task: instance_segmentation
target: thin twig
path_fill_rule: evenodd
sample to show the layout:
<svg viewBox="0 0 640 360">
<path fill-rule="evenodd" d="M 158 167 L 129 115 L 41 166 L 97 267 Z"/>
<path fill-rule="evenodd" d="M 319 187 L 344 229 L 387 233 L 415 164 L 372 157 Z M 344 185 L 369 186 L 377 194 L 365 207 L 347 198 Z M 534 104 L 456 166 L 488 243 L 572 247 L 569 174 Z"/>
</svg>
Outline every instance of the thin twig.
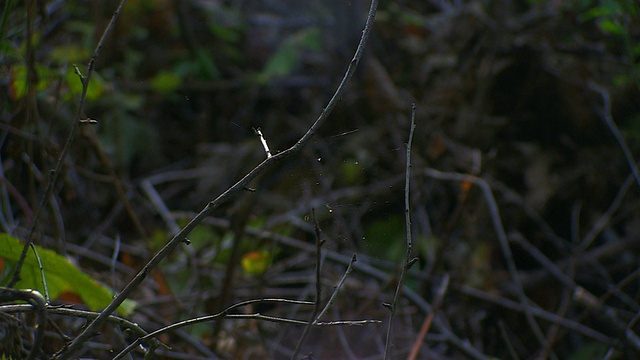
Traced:
<svg viewBox="0 0 640 360">
<path fill-rule="evenodd" d="M 101 313 L 92 311 L 75 309 L 67 307 L 62 307 L 55 305 L 47 305 L 47 312 L 51 315 L 59 315 L 85 319 L 94 319 Z M 109 322 L 127 328 L 133 333 L 139 336 L 144 336 L 149 334 L 136 323 L 122 317 L 115 315 L 110 315 L 107 320 Z M 28 304 L 14 304 L 10 305 L 0 305 L 0 313 L 11 313 L 30 312 L 34 310 L 32 305 Z"/>
<path fill-rule="evenodd" d="M 445 339 L 454 347 L 465 353 L 470 358 L 484 360 L 489 359 L 472 345 L 467 339 L 463 340 L 453 333 L 446 322 L 437 317 L 434 320 L 434 324 L 437 330 L 444 335 Z M 249 228 L 246 231 L 248 234 L 262 238 L 269 238 L 282 244 L 300 249 L 309 252 L 313 251 L 314 246 L 297 239 L 266 231 Z M 354 264 L 354 269 L 363 274 L 382 281 L 388 280 L 389 274 L 371 265 L 371 259 L 367 260 L 365 255 L 365 260 Z M 430 305 L 418 294 L 409 287 L 405 285 L 403 291 L 405 297 L 425 314 L 429 314 L 432 310 Z M 345 255 L 329 250 L 325 250 L 325 254 L 326 258 L 343 264 L 349 264 L 352 259 Z M 227 229 L 231 228 L 228 220 L 208 217 L 205 221 L 208 224 Z M 188 215 L 187 219 L 193 215 Z"/>
<path fill-rule="evenodd" d="M 434 169 L 427 168 L 422 172 L 427 176 L 437 179 L 446 180 L 463 181 L 467 181 L 472 183 L 479 187 L 482 191 L 490 211 L 492 221 L 507 267 L 509 273 L 514 283 L 516 292 L 524 311 L 525 317 L 536 338 L 542 346 L 547 346 L 547 342 L 545 337 L 532 314 L 532 309 L 527 298 L 522 285 L 509 244 L 508 238 L 502 222 L 498 206 L 491 189 L 487 182 L 477 176 L 455 173 L 440 172 Z M 550 357 L 556 359 L 555 353 L 551 352 Z"/>
<path fill-rule="evenodd" d="M 352 272 L 354 264 L 357 261 L 356 254 L 354 254 L 343 276 L 337 285 L 334 291 L 321 312 L 319 313 L 314 322 L 317 323 L 324 315 L 328 311 L 329 307 L 334 303 L 335 298 L 344 284 L 349 274 Z"/>
<path fill-rule="evenodd" d="M 579 287 L 574 290 L 573 296 L 573 300 L 582 305 L 592 312 L 599 321 L 606 325 L 607 328 L 615 329 L 619 334 L 618 341 L 622 340 L 624 343 L 637 352 L 640 352 L 640 337 L 636 334 L 621 320 L 618 317 L 615 310 L 608 306 L 603 305 L 601 301 L 598 298 Z"/>
<path fill-rule="evenodd" d="M 41 259 L 34 244 L 31 244 L 30 247 L 38 264 L 38 266 L 40 274 L 40 279 L 42 283 L 45 301 L 47 304 L 50 300 L 48 285 L 46 278 L 45 271 L 41 261 Z"/>
<path fill-rule="evenodd" d="M 592 82 L 589 82 L 588 86 L 593 90 L 599 93 L 603 99 L 603 104 L 602 119 L 605 123 L 615 138 L 622 150 L 634 177 L 639 186 L 640 184 L 640 171 L 633 156 L 631 151 L 626 143 L 622 134 L 614 122 L 611 110 L 611 100 L 608 91 L 602 87 Z"/>
<path fill-rule="evenodd" d="M 119 360 L 138 346 L 145 341 L 156 337 L 167 332 L 192 325 L 224 319 L 248 319 L 266 321 L 283 324 L 294 325 L 306 325 L 308 322 L 304 320 L 298 320 L 256 313 L 250 314 L 229 314 L 229 309 L 222 312 L 212 315 L 203 316 L 183 321 L 177 322 L 157 330 L 139 338 L 124 349 L 111 360 Z M 377 320 L 345 320 L 343 321 L 337 321 L 321 322 L 313 324 L 315 326 L 357 326 L 377 324 L 381 322 Z M 259 299 L 252 302 L 262 302 L 274 300 L 287 300 L 285 299 Z M 312 305 L 312 302 L 307 302 L 308 305 Z M 287 302 L 298 301 L 296 300 L 290 300 Z"/>
<path fill-rule="evenodd" d="M 449 282 L 449 278 L 448 274 L 445 274 L 438 289 L 436 293 L 435 300 L 432 306 L 432 310 L 425 319 L 422 326 L 419 334 L 414 343 L 413 347 L 409 356 L 407 360 L 416 360 L 425 337 L 429 330 L 434 319 L 442 304 L 445 295 L 448 289 Z"/>
<path fill-rule="evenodd" d="M 412 264 L 412 242 L 411 229 L 410 206 L 410 187 L 411 165 L 411 148 L 415 127 L 415 113 L 416 107 L 414 102 L 411 111 L 411 125 L 409 135 L 409 139 L 406 145 L 405 189 L 404 200 L 405 200 L 406 254 L 392 302 L 389 307 L 390 312 L 386 336 L 384 360 L 391 358 L 391 349 L 393 346 L 391 336 L 395 311 L 399 299 L 402 292 L 404 282 L 406 274 Z"/>
<path fill-rule="evenodd" d="M 349 360 L 356 360 L 358 359 L 353 350 L 349 344 L 349 340 L 347 338 L 343 327 L 337 327 L 335 330 L 338 337 L 339 342 L 343 349 L 346 356 Z M 339 307 L 331 307 L 332 311 L 335 318 L 340 318 L 342 317 L 338 308 Z"/>
<path fill-rule="evenodd" d="M 563 273 L 558 266 L 550 260 L 539 250 L 528 242 L 523 236 L 515 234 L 509 238 L 521 246 L 551 274 L 566 287 L 569 291 L 573 293 L 573 300 L 583 305 L 588 309 L 598 315 L 600 319 L 613 328 L 616 328 L 622 332 L 623 326 L 613 310 L 604 304 L 604 299 L 599 299 L 594 295 L 584 288 L 575 283 L 571 278 Z M 635 349 L 640 350 L 640 339 L 637 335 L 624 331 L 624 339 L 626 344 Z M 595 259 L 595 257 L 586 255 L 582 258 Z"/>
<path fill-rule="evenodd" d="M 117 235 L 115 241 L 114 247 L 111 259 L 110 265 L 111 285 L 112 289 L 116 289 L 117 288 L 116 279 L 116 266 L 118 257 L 120 253 L 121 239 L 119 235 Z"/>
<path fill-rule="evenodd" d="M 244 240 L 246 224 L 249 220 L 253 208 L 257 200 L 256 194 L 251 194 L 237 203 L 233 214 L 231 218 L 231 230 L 233 237 L 230 251 L 227 260 L 223 278 L 219 295 L 216 300 L 216 304 L 212 311 L 218 311 L 223 310 L 227 305 L 233 301 L 236 286 L 234 284 L 237 278 L 235 275 L 240 264 L 243 250 L 242 245 Z M 212 330 L 214 334 L 219 334 L 223 327 L 223 321 L 215 322 Z"/>
<path fill-rule="evenodd" d="M 80 125 L 83 118 L 84 106 L 89 83 L 94 69 L 95 63 L 103 46 L 127 0 L 121 0 L 116 10 L 97 45 L 87 67 L 87 72 L 86 76 L 82 76 L 76 66 L 76 71 L 79 75 L 82 86 L 82 91 L 75 120 L 72 124 L 68 137 L 59 157 L 54 169 L 50 171 L 47 187 L 42 197 L 33 220 L 23 251 L 14 271 L 13 275 L 8 287 L 13 287 L 20 279 L 20 273 L 27 254 L 27 250 L 33 242 L 35 231 L 44 210 L 46 201 L 51 195 L 61 169 L 71 147 L 76 135 L 76 131 Z"/>
<path fill-rule="evenodd" d="M 458 287 L 458 291 L 465 295 L 478 299 L 487 301 L 513 311 L 522 312 L 528 307 L 532 314 L 537 317 L 548 322 L 558 324 L 566 328 L 605 344 L 613 344 L 614 340 L 607 336 L 582 324 L 536 307 L 525 306 L 515 301 L 479 290 L 469 286 L 464 285 Z"/>
<path fill-rule="evenodd" d="M 181 230 L 179 226 L 173 217 L 172 217 L 168 208 L 156 190 L 151 181 L 148 178 L 143 180 L 140 184 L 141 187 L 153 205 L 160 216 L 164 221 L 167 226 L 171 232 L 173 236 Z"/>
<path fill-rule="evenodd" d="M 302 335 L 299 340 L 292 355 L 291 359 L 294 360 L 296 359 L 303 344 L 313 324 L 316 323 L 318 313 L 320 312 L 321 302 L 321 265 L 322 256 L 321 249 L 323 241 L 321 239 L 320 229 L 315 214 L 315 209 L 312 208 L 312 218 L 314 225 L 315 238 L 316 250 L 315 249 L 316 257 L 315 276 L 316 294 L 316 298 L 314 302 L 314 308 L 311 316 L 303 331 Z"/>
<path fill-rule="evenodd" d="M 86 132 L 86 137 L 90 142 L 94 149 L 102 168 L 106 169 L 120 199 L 123 204 L 127 214 L 139 236 L 143 239 L 147 239 L 148 237 L 139 217 L 136 213 L 130 200 L 124 185 L 117 173 L 107 152 L 99 140 L 95 132 L 92 129 Z"/>
<path fill-rule="evenodd" d="M 25 301 L 30 303 L 33 305 L 26 305 L 30 309 L 35 306 L 38 317 L 38 323 L 36 329 L 36 333 L 31 351 L 26 359 L 29 360 L 36 359 L 41 350 L 44 341 L 47 319 L 47 302 L 43 295 L 38 291 L 29 289 L 19 290 L 2 287 L 0 289 L 0 302 L 9 301 Z"/>
<path fill-rule="evenodd" d="M 513 360 L 519 360 L 519 358 L 505 328 L 503 321 L 499 321 L 498 324 L 500 334 L 503 339 L 509 354 Z"/>
<path fill-rule="evenodd" d="M 604 214 L 597 220 L 581 242 L 579 246 L 581 252 L 585 251 L 589 248 L 596 238 L 605 228 L 610 222 L 612 217 L 621 205 L 633 181 L 633 177 L 630 175 L 620 187 L 616 196 Z"/>
<path fill-rule="evenodd" d="M 372 0 L 366 22 L 358 46 L 345 74 L 333 95 L 319 116 L 304 135 L 291 147 L 265 160 L 254 168 L 236 183 L 225 191 L 215 199 L 211 201 L 177 234 L 161 249 L 125 287 L 102 312 L 100 316 L 92 321 L 67 348 L 63 349 L 53 358 L 62 360 L 67 359 L 74 355 L 95 332 L 108 316 L 114 312 L 130 295 L 155 267 L 181 243 L 185 241 L 188 234 L 217 208 L 231 199 L 246 187 L 248 183 L 265 170 L 272 167 L 277 163 L 299 152 L 311 139 L 325 122 L 341 98 L 348 82 L 353 76 L 363 54 L 365 46 L 370 35 L 377 10 L 378 0 Z"/>
<path fill-rule="evenodd" d="M 242 307 L 258 303 L 279 303 L 303 305 L 313 305 L 313 302 L 306 301 L 275 298 L 265 298 L 261 299 L 255 299 L 244 301 L 231 305 L 220 312 L 212 315 L 203 316 L 174 323 L 163 327 L 155 331 L 138 338 L 113 358 L 113 360 L 120 359 L 146 340 L 154 338 L 163 333 L 180 328 L 205 322 L 213 321 L 225 318 L 259 318 L 265 320 L 280 322 L 291 323 L 298 325 L 305 325 L 305 321 L 271 317 L 259 314 L 229 314 L 233 310 Z"/>
</svg>

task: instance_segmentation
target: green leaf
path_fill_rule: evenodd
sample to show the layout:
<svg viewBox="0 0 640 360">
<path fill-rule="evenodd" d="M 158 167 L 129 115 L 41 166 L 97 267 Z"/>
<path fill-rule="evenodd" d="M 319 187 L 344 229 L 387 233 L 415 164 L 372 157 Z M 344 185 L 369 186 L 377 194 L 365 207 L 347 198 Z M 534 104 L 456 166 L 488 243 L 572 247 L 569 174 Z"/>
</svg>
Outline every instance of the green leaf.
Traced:
<svg viewBox="0 0 640 360">
<path fill-rule="evenodd" d="M 241 262 L 242 267 L 245 273 L 252 275 L 263 274 L 271 262 L 271 256 L 269 252 L 265 250 L 261 251 L 253 251 L 246 254 L 242 257 Z"/>
<path fill-rule="evenodd" d="M 203 225 L 198 225 L 191 231 L 188 237 L 194 249 L 201 250 L 213 246 L 219 239 L 219 235 L 209 226 Z"/>
<path fill-rule="evenodd" d="M 213 56 L 205 49 L 201 47 L 196 49 L 197 61 L 201 71 L 206 79 L 216 79 L 220 78 L 220 72 L 216 65 Z"/>
<path fill-rule="evenodd" d="M 240 35 L 235 29 L 220 25 L 212 22 L 209 26 L 210 31 L 218 38 L 222 39 L 222 40 L 234 43 L 238 42 L 240 39 Z"/>
<path fill-rule="evenodd" d="M 119 111 L 114 111 L 107 113 L 101 119 L 101 130 L 99 137 L 107 152 L 115 162 L 115 165 L 119 168 L 128 168 L 134 164 L 135 160 L 144 159 L 143 162 L 136 164 L 138 168 L 142 170 L 151 165 L 157 160 L 159 152 L 159 146 L 157 130 L 152 124 L 137 117 L 129 111 L 121 111 L 123 106 L 118 106 Z M 126 101 L 121 102 L 124 105 Z"/>
<path fill-rule="evenodd" d="M 92 101 L 97 99 L 101 97 L 104 91 L 104 81 L 94 69 L 90 80 L 86 95 L 86 100 Z M 65 100 L 69 100 L 73 96 L 77 96 L 79 97 L 82 93 L 82 89 L 83 85 L 79 77 L 75 72 L 73 68 L 70 68 L 66 75 L 66 81 L 68 86 L 70 90 L 70 94 L 66 94 Z"/>
<path fill-rule="evenodd" d="M 367 254 L 380 258 L 394 261 L 398 261 L 404 258 L 406 242 L 405 239 L 405 220 L 400 215 L 392 215 L 385 219 L 377 220 L 373 222 L 365 228 L 365 235 L 363 241 Z"/>
<path fill-rule="evenodd" d="M 165 71 L 161 71 L 152 78 L 150 82 L 151 87 L 155 90 L 161 93 L 165 94 L 170 93 L 177 89 L 183 80 L 177 75 L 171 72 Z"/>
<path fill-rule="evenodd" d="M 310 27 L 298 33 L 294 36 L 293 40 L 300 49 L 303 50 L 318 51 L 322 50 L 322 36 L 319 28 L 315 27 Z"/>
<path fill-rule="evenodd" d="M 587 22 L 592 20 L 595 19 L 611 15 L 611 11 L 604 7 L 594 7 L 583 13 L 578 16 L 578 21 L 581 23 Z"/>
<path fill-rule="evenodd" d="M 284 43 L 268 61 L 261 75 L 267 80 L 274 78 L 290 75 L 299 61 L 299 55 L 291 44 Z"/>
<path fill-rule="evenodd" d="M 15 100 L 21 98 L 26 95 L 28 90 L 27 81 L 27 67 L 23 64 L 18 64 L 10 69 L 10 86 L 9 90 L 11 98 Z M 35 72 L 36 70 L 39 80 L 36 86 L 36 91 L 39 92 L 46 90 L 51 81 L 55 80 L 55 76 L 54 72 L 47 68 L 42 66 L 36 66 Z"/>
<path fill-rule="evenodd" d="M 61 64 L 72 63 L 81 63 L 86 61 L 91 55 L 91 51 L 87 49 L 74 44 L 75 45 L 60 45 L 53 48 L 49 56 L 53 60 Z"/>
<path fill-rule="evenodd" d="M 346 159 L 341 165 L 341 172 L 348 184 L 361 184 L 364 180 L 364 167 L 357 160 L 353 159 Z"/>
<path fill-rule="evenodd" d="M 71 293 L 78 296 L 90 310 L 97 311 L 105 308 L 112 301 L 112 291 L 96 281 L 72 264 L 64 257 L 51 250 L 35 245 L 34 247 L 41 261 L 50 298 L 55 300 L 64 293 Z M 9 282 L 12 271 L 8 271 L 16 265 L 20 257 L 24 245 L 20 240 L 5 233 L 0 233 L 0 257 L 6 259 L 5 269 L 0 274 L 0 284 L 5 285 Z M 27 254 L 21 273 L 21 280 L 16 284 L 16 288 L 25 289 L 34 289 L 44 294 L 45 293 L 41 277 L 39 265 L 34 253 L 31 248 Z M 135 303 L 130 301 L 126 304 L 121 305 L 118 310 L 121 314 L 126 315 L 132 311 Z"/>
<path fill-rule="evenodd" d="M 265 83 L 275 78 L 291 75 L 301 63 L 301 59 L 302 51 L 317 51 L 322 49 L 322 37 L 319 29 L 315 27 L 311 27 L 302 30 L 294 34 L 285 41 L 282 44 L 270 58 L 258 78 L 259 83 Z"/>
<path fill-rule="evenodd" d="M 598 22 L 599 27 L 602 31 L 606 33 L 617 35 L 622 35 L 624 30 L 618 23 L 610 19 L 603 19 Z"/>
<path fill-rule="evenodd" d="M 571 360 L 581 360 L 602 359 L 606 354 L 609 347 L 601 343 L 596 342 L 592 342 L 581 346 L 568 358 Z"/>
<path fill-rule="evenodd" d="M 10 69 L 10 93 L 11 97 L 15 100 L 22 98 L 27 92 L 27 74 L 26 67 L 22 64 L 18 64 L 20 65 L 15 66 Z"/>
</svg>

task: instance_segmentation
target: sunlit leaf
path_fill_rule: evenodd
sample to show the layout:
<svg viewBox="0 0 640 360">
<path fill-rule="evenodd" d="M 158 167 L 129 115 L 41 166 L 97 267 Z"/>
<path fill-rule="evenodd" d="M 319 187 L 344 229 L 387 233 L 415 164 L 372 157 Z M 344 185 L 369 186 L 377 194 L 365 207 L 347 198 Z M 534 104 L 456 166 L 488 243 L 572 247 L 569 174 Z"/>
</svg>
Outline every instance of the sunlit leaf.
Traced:
<svg viewBox="0 0 640 360">
<path fill-rule="evenodd" d="M 51 299 L 59 299 L 64 294 L 64 298 L 71 298 L 72 294 L 77 296 L 90 310 L 97 311 L 106 307 L 112 301 L 112 292 L 106 287 L 96 281 L 72 264 L 64 257 L 51 250 L 35 246 L 36 251 L 41 261 L 46 279 L 47 288 Z M 5 261 L 5 267 L 1 273 L 0 284 L 5 285 L 10 281 L 12 272 L 20 257 L 24 245 L 20 240 L 3 232 L 0 236 L 0 255 Z M 23 289 L 33 289 L 45 294 L 39 265 L 34 252 L 30 249 L 27 254 L 22 268 L 20 281 L 16 284 L 16 288 Z M 130 301 L 127 305 L 120 305 L 119 313 L 126 315 L 133 310 L 134 303 Z"/>
<path fill-rule="evenodd" d="M 162 71 L 157 74 L 150 80 L 150 84 L 152 88 L 158 92 L 163 93 L 169 93 L 175 91 L 181 84 L 182 80 L 179 76 L 174 73 L 166 71 Z"/>
<path fill-rule="evenodd" d="M 264 272 L 272 260 L 268 251 L 263 250 L 261 251 L 253 251 L 248 253 L 243 256 L 241 262 L 243 270 L 248 274 L 254 275 L 264 273 Z"/>
<path fill-rule="evenodd" d="M 9 95 L 10 97 L 15 100 L 19 99 L 26 95 L 28 90 L 27 81 L 27 70 L 25 64 L 19 64 L 10 68 Z M 54 79 L 55 75 L 52 70 L 42 66 L 36 66 L 36 71 L 38 75 L 38 82 L 36 86 L 36 91 L 40 92 L 46 90 L 50 82 Z"/>
<path fill-rule="evenodd" d="M 11 68 L 9 88 L 9 94 L 12 99 L 16 100 L 22 98 L 26 94 L 27 90 L 27 84 L 26 67 L 21 64 Z"/>
</svg>

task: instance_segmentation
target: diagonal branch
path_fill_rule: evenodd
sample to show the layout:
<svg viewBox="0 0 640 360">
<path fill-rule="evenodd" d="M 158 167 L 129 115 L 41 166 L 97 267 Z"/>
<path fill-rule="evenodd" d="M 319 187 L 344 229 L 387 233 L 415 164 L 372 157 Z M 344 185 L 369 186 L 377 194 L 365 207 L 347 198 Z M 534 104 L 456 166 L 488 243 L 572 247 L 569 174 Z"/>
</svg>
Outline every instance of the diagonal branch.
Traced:
<svg viewBox="0 0 640 360">
<path fill-rule="evenodd" d="M 370 35 L 377 10 L 378 0 L 372 0 L 365 25 L 357 49 L 342 79 L 333 95 L 319 116 L 304 135 L 290 148 L 268 158 L 254 168 L 235 184 L 229 188 L 215 199 L 211 201 L 177 234 L 162 248 L 124 288 L 102 312 L 102 313 L 87 326 L 70 345 L 54 357 L 58 359 L 67 359 L 74 355 L 96 331 L 99 326 L 122 304 L 155 267 L 171 252 L 181 243 L 185 241 L 186 237 L 193 229 L 216 209 L 234 197 L 252 180 L 266 169 L 272 167 L 277 163 L 299 152 L 311 139 L 325 122 L 341 98 L 348 82 L 353 76 L 363 54 L 365 46 Z"/>
</svg>

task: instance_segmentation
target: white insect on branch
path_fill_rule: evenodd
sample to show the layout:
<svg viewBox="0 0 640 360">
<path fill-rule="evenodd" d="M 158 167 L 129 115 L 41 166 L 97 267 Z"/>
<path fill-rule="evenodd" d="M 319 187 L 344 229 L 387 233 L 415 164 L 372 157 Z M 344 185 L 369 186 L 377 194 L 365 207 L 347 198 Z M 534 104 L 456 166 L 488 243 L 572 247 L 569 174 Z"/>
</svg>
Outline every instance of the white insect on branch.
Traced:
<svg viewBox="0 0 640 360">
<path fill-rule="evenodd" d="M 271 158 L 272 156 L 266 140 L 259 127 L 258 128 L 254 128 L 254 133 L 259 137 L 267 156 L 267 159 Z"/>
</svg>

